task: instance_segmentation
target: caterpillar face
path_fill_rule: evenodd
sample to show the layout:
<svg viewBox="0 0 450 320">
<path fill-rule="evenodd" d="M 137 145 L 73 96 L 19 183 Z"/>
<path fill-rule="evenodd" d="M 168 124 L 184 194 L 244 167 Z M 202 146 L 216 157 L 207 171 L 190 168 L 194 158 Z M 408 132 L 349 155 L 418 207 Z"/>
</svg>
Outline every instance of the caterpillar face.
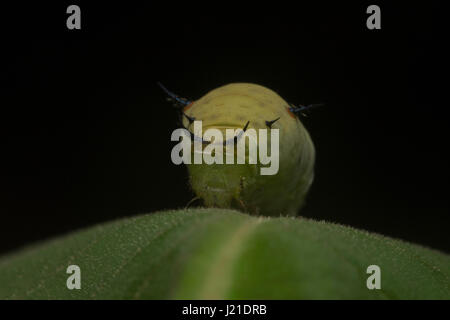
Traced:
<svg viewBox="0 0 450 320">
<path fill-rule="evenodd" d="M 192 189 L 204 202 L 206 206 L 234 208 L 256 214 L 271 215 L 275 214 L 292 215 L 297 213 L 312 182 L 315 152 L 314 147 L 308 133 L 298 118 L 292 111 L 292 107 L 277 94 L 271 90 L 259 85 L 247 83 L 232 83 L 211 91 L 201 98 L 185 106 L 183 110 L 183 126 L 193 133 L 193 120 L 202 120 L 203 132 L 209 129 L 219 129 L 225 137 L 225 129 L 279 129 L 279 169 L 277 174 L 271 176 L 259 174 L 260 164 L 190 164 L 188 167 Z"/>
</svg>

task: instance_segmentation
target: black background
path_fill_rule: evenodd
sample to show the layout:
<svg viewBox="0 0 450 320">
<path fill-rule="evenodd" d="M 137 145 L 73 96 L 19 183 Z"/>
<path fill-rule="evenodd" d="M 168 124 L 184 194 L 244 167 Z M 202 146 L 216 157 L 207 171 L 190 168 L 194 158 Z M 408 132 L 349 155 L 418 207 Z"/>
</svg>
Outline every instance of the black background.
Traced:
<svg viewBox="0 0 450 320">
<path fill-rule="evenodd" d="M 216 87 L 233 82 L 254 82 L 273 89 L 289 102 L 304 104 L 322 102 L 327 104 L 304 121 L 317 149 L 316 176 L 302 216 L 345 224 L 450 252 L 448 201 L 449 162 L 446 154 L 448 133 L 447 102 L 444 98 L 448 81 L 442 78 L 446 37 L 442 33 L 444 21 L 439 14 L 443 9 L 439 2 L 424 2 L 420 5 L 375 3 L 382 8 L 382 30 L 366 29 L 366 4 L 330 4 L 266 7 L 261 3 L 249 7 L 223 2 L 193 7 L 172 3 L 165 6 L 125 2 L 96 4 L 75 1 L 51 5 L 21 4 L 2 11 L 2 77 L 6 78 L 1 90 L 0 253 L 103 221 L 159 210 L 183 207 L 193 196 L 189 189 L 186 168 L 172 164 L 170 134 L 178 125 L 178 114 L 155 83 L 159 80 L 179 95 L 195 100 Z M 66 9 L 69 4 L 80 4 L 82 30 L 66 29 Z"/>
</svg>

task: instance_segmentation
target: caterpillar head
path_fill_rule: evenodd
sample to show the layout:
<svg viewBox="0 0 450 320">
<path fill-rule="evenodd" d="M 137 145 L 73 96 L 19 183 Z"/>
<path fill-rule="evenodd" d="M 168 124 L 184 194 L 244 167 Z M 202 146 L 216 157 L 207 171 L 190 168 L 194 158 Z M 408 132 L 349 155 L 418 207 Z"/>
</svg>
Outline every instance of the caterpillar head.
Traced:
<svg viewBox="0 0 450 320">
<path fill-rule="evenodd" d="M 298 180 L 289 170 L 294 169 L 301 152 L 297 146 L 311 148 L 312 143 L 302 143 L 302 139 L 310 139 L 297 116 L 309 108 L 303 106 L 297 107 L 287 104 L 280 96 L 271 90 L 259 85 L 248 83 L 234 83 L 223 86 L 211 91 L 196 101 L 192 101 L 170 94 L 172 99 L 181 104 L 182 124 L 190 133 L 193 141 L 201 142 L 201 148 L 193 148 L 192 156 L 213 152 L 216 156 L 219 149 L 211 147 L 215 144 L 223 144 L 223 164 L 194 163 L 188 165 L 191 185 L 193 190 L 204 202 L 206 206 L 233 208 L 256 213 L 262 212 L 265 200 L 260 198 L 269 193 L 271 188 L 283 188 L 283 184 L 293 176 Z M 258 133 L 259 129 L 267 129 L 267 148 L 270 152 L 272 144 L 270 131 L 277 131 L 280 140 L 279 146 L 280 168 L 276 175 L 261 175 L 261 170 L 264 166 L 259 160 L 260 153 L 255 155 L 248 150 L 254 137 L 250 132 Z M 207 132 L 213 129 L 219 132 L 224 137 L 222 141 L 212 140 L 196 131 L 196 121 L 201 121 L 201 132 Z M 237 149 L 239 140 L 244 138 L 245 148 L 244 159 L 239 162 Z M 234 160 L 232 164 L 227 163 L 226 158 L 231 148 L 227 148 L 233 140 L 233 154 Z M 288 183 L 293 188 L 297 188 L 297 184 Z M 260 141 L 257 137 L 255 143 L 259 145 Z M 230 131 L 235 133 L 230 136 Z"/>
</svg>

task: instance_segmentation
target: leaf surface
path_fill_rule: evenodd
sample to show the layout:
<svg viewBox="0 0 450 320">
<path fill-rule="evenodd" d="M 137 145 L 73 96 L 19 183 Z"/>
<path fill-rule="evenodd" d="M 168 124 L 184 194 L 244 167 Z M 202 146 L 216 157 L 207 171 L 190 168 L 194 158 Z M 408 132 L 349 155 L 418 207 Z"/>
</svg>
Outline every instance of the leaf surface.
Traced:
<svg viewBox="0 0 450 320">
<path fill-rule="evenodd" d="M 99 225 L 29 247 L 0 258 L 0 299 L 450 299 L 450 257 L 441 252 L 348 227 L 301 218 L 266 218 L 251 216 L 230 210 L 208 209 L 191 209 L 153 213 L 115 221 Z M 65 284 L 69 276 L 66 272 L 68 265 L 78 265 L 81 270 L 81 290 L 69 290 Z M 381 290 L 369 290 L 365 284 L 369 276 L 366 272 L 368 265 L 378 265 L 381 270 Z"/>
</svg>

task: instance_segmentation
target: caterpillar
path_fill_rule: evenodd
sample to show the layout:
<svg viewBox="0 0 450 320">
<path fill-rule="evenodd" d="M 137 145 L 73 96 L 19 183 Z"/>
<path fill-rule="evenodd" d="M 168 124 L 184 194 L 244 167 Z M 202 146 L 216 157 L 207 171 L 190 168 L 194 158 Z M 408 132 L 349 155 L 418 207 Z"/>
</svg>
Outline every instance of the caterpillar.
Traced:
<svg viewBox="0 0 450 320">
<path fill-rule="evenodd" d="M 256 129 L 279 130 L 279 171 L 273 175 L 261 175 L 259 169 L 262 165 L 258 163 L 232 164 L 187 164 L 189 176 L 190 185 L 197 198 L 201 199 L 206 207 L 233 208 L 252 214 L 269 216 L 284 215 L 296 215 L 304 204 L 306 195 L 314 179 L 315 148 L 308 132 L 299 117 L 318 105 L 296 106 L 289 104 L 273 91 L 263 86 L 250 83 L 232 83 L 216 88 L 197 100 L 193 101 L 177 96 L 158 83 L 168 96 L 181 109 L 182 125 L 193 135 L 193 121 L 201 120 L 204 129 L 213 128 L 223 132 L 227 129 L 240 129 L 244 131 L 250 128 Z"/>
</svg>

